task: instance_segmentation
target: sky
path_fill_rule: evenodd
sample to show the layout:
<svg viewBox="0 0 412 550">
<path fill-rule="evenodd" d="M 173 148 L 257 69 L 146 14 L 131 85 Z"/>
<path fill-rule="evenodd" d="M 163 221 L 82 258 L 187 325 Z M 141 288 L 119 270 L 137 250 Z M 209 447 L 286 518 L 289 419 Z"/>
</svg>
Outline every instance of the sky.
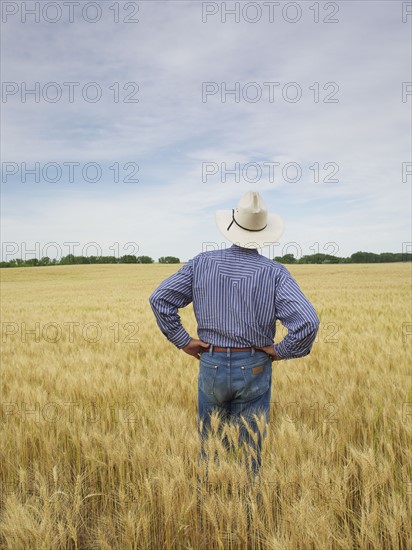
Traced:
<svg viewBox="0 0 412 550">
<path fill-rule="evenodd" d="M 118 1 L 79 2 L 2 2 L 1 66 L 2 89 L 1 112 L 1 259 L 68 255 L 120 255 L 178 256 L 183 263 L 202 251 L 231 246 L 215 226 L 214 211 L 235 208 L 245 191 L 259 191 L 269 212 L 281 215 L 286 228 L 279 242 L 260 250 L 267 258 L 293 252 L 296 258 L 319 251 L 345 257 L 359 250 L 374 252 L 411 252 L 412 114 L 411 52 L 412 42 L 412 3 L 393 1 L 284 2 Z"/>
</svg>

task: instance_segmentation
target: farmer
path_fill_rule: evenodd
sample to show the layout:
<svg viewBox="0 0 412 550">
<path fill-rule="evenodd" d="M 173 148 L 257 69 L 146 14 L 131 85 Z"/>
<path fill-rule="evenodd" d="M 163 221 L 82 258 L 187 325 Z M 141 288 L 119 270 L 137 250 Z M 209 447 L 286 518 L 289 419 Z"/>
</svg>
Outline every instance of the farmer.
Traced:
<svg viewBox="0 0 412 550">
<path fill-rule="evenodd" d="M 239 202 L 237 208 L 227 211 L 216 211 L 215 216 L 218 229 L 232 244 L 229 248 L 199 253 L 174 274 L 163 281 L 151 295 L 149 301 L 161 332 L 178 348 L 200 361 L 198 379 L 198 430 L 202 445 L 201 457 L 207 458 L 203 445 L 209 434 L 212 411 L 216 411 L 222 421 L 238 423 L 239 429 L 239 448 L 247 444 L 252 473 L 260 477 L 262 437 L 266 436 L 266 425 L 269 420 L 273 361 L 303 357 L 310 353 L 319 325 L 319 320 L 313 307 L 287 269 L 282 265 L 259 254 L 258 249 L 277 241 L 283 232 L 283 220 L 276 214 L 269 214 L 259 192 L 246 192 Z M 182 326 L 178 310 L 192 302 L 198 326 L 198 339 L 191 337 Z M 282 341 L 274 345 L 277 319 L 288 329 L 288 333 Z M 264 431 L 258 429 L 258 420 L 264 418 Z"/>
</svg>

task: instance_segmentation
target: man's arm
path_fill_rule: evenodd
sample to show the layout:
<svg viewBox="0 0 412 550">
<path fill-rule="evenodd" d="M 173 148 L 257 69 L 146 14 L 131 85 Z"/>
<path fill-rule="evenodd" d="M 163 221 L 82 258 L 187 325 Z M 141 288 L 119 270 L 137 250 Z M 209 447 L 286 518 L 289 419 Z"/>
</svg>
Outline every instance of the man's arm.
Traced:
<svg viewBox="0 0 412 550">
<path fill-rule="evenodd" d="M 159 327 L 161 331 L 166 337 L 171 342 L 179 349 L 185 348 L 192 339 L 182 325 L 180 317 L 178 313 L 178 309 L 186 306 L 192 302 L 192 280 L 193 276 L 192 267 L 192 260 L 189 260 L 180 270 L 163 281 L 149 297 L 149 301 Z"/>
<path fill-rule="evenodd" d="M 309 354 L 317 334 L 320 322 L 315 310 L 312 305 L 300 289 L 297 283 L 287 270 L 280 276 L 278 286 L 276 290 L 275 302 L 276 316 L 288 330 L 287 336 L 279 343 L 274 345 L 275 352 L 278 357 L 282 359 L 291 359 L 305 356 Z"/>
</svg>

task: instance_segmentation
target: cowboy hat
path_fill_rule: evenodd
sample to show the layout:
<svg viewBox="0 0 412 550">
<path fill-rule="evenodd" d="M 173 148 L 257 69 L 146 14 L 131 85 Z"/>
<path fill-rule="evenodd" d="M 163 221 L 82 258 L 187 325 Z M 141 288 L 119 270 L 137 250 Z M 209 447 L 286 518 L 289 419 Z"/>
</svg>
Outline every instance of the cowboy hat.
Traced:
<svg viewBox="0 0 412 550">
<path fill-rule="evenodd" d="M 265 203 L 258 192 L 248 191 L 239 200 L 237 208 L 230 210 L 219 210 L 215 212 L 215 220 L 219 230 L 225 238 L 243 248 L 262 248 L 270 243 L 277 242 L 282 234 L 284 229 L 284 223 L 281 217 L 276 214 L 268 214 Z"/>
</svg>

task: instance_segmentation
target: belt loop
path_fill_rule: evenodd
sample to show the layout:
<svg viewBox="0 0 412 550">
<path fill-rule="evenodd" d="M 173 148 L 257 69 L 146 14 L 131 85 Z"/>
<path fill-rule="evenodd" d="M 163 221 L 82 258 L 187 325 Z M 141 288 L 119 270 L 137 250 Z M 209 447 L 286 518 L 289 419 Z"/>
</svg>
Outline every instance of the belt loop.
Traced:
<svg viewBox="0 0 412 550">
<path fill-rule="evenodd" d="M 213 353 L 213 344 L 210 344 L 209 351 L 209 355 L 212 355 Z"/>
<path fill-rule="evenodd" d="M 255 354 L 255 349 L 256 348 L 252 347 L 251 354 L 251 356 L 254 356 Z"/>
<path fill-rule="evenodd" d="M 227 353 L 227 356 L 229 359 L 230 355 L 230 350 L 231 352 L 230 347 L 227 347 L 227 351 L 226 349 Z"/>
</svg>

